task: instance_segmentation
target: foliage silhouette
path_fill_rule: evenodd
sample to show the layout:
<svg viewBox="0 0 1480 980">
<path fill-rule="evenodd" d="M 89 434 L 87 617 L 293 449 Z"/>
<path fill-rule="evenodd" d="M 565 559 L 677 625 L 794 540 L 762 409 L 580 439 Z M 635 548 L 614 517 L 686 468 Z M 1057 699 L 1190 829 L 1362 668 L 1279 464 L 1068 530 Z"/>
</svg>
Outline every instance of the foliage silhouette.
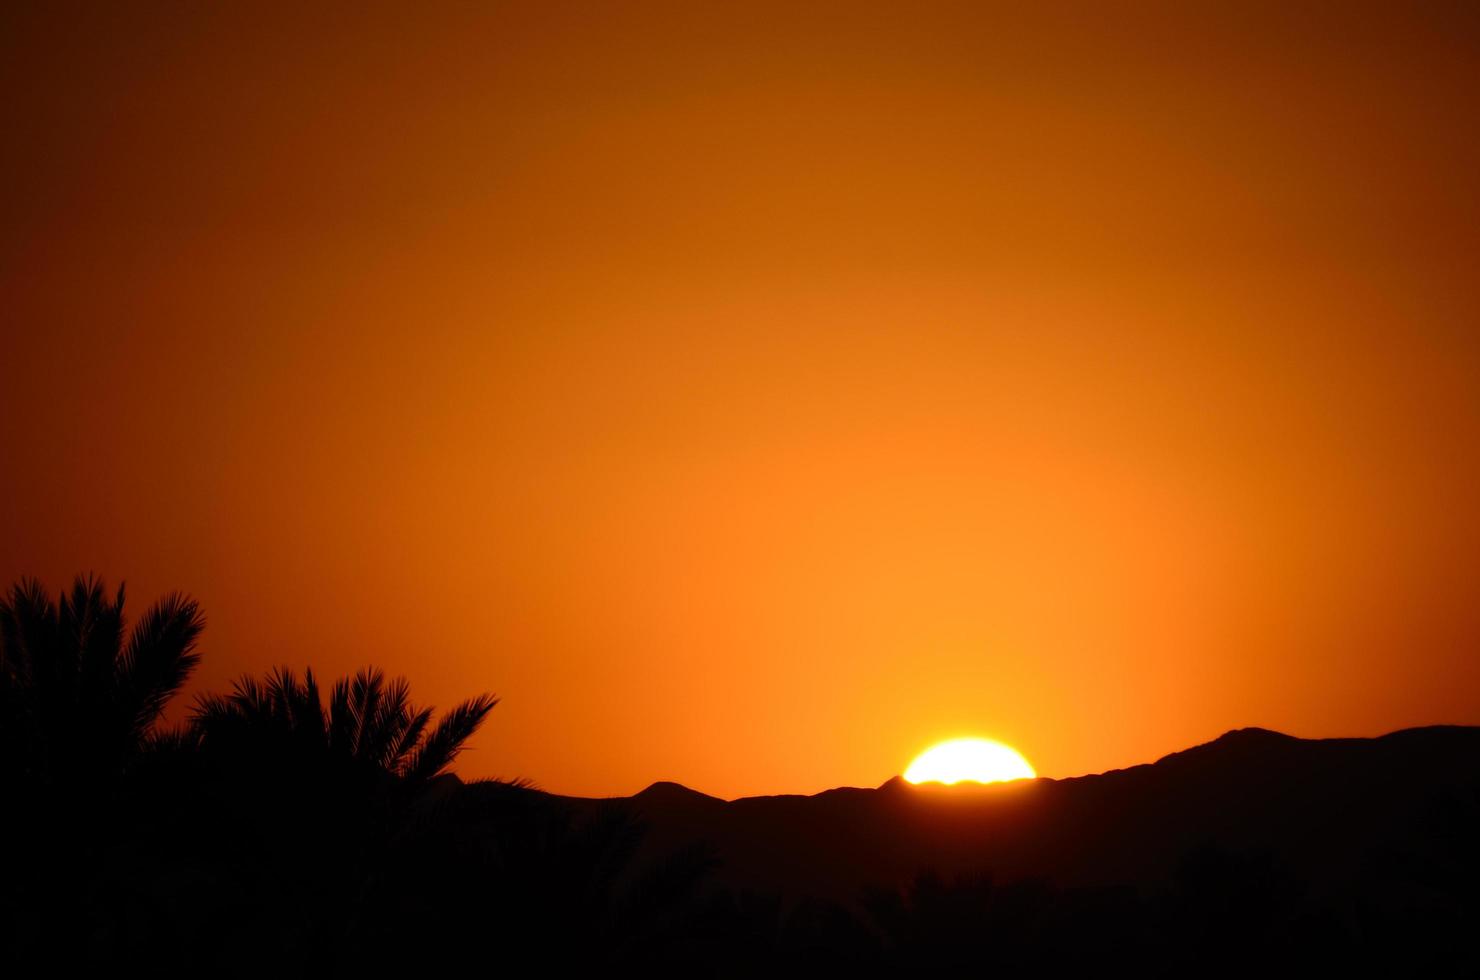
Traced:
<svg viewBox="0 0 1480 980">
<path fill-rule="evenodd" d="M 413 792 L 424 788 L 447 768 L 498 701 L 486 693 L 458 704 L 428 730 L 434 710 L 413 705 L 407 680 L 399 677 L 387 682 L 381 669 L 367 668 L 334 683 L 326 710 L 312 669 L 306 670 L 301 681 L 291 669 L 279 666 L 261 682 L 249 676 L 236 680 L 230 695 L 205 694 L 198 699 L 190 727 L 204 752 L 239 756 L 244 753 L 290 753 L 298 758 L 396 778 Z"/>
<path fill-rule="evenodd" d="M 145 747 L 167 702 L 179 691 L 201 658 L 194 647 L 205 622 L 195 601 L 179 593 L 170 594 L 152 606 L 126 636 L 123 586 L 110 599 L 100 578 L 81 575 L 54 601 L 39 582 L 30 578 L 15 584 L 0 602 L 0 732 L 5 782 L 16 788 L 50 788 L 102 780 L 116 780 Z"/>
<path fill-rule="evenodd" d="M 84 576 L 56 601 L 28 579 L 0 599 L 0 842 L 0 971 L 54 975 L 85 967 L 227 977 L 376 976 L 483 967 L 508 972 L 747 976 L 1078 976 L 1132 971 L 1143 977 L 1480 973 L 1471 938 L 1480 924 L 1480 729 L 1431 728 L 1369 740 L 1306 741 L 1250 729 L 1131 770 L 1042 785 L 1041 792 L 942 794 L 900 784 L 726 803 L 668 783 L 622 800 L 555 797 L 522 783 L 460 780 L 449 768 L 498 701 L 480 694 L 441 715 L 414 703 L 408 683 L 369 666 L 322 689 L 315 673 L 283 667 L 198 697 L 187 724 L 161 730 L 160 714 L 195 666 L 202 619 L 191 599 L 170 595 L 128 630 L 121 595 Z"/>
<path fill-rule="evenodd" d="M 0 598 L 0 800 L 0 840 L 7 842 L 4 871 L 0 878 L 0 944 L 17 955 L 77 942 L 77 933 L 103 934 L 117 919 L 107 907 L 122 875 L 147 879 L 158 871 L 158 862 L 144 856 L 126 865 L 115 842 L 133 837 L 134 817 L 124 802 L 127 775 L 149 756 L 161 713 L 200 661 L 195 645 L 205 622 L 195 601 L 175 593 L 156 602 L 130 630 L 125 619 L 123 586 L 110 596 L 100 578 L 81 575 L 56 600 L 34 579 L 21 580 Z"/>
<path fill-rule="evenodd" d="M 387 680 L 382 670 L 368 667 L 333 683 L 326 704 L 313 671 L 279 667 L 260 680 L 246 675 L 235 682 L 230 693 L 199 696 L 184 740 L 188 763 L 199 768 L 199 801 L 219 817 L 217 838 L 200 842 L 231 875 L 252 902 L 286 902 L 297 928 L 282 951 L 324 969 L 340 969 L 357 958 L 357 944 L 370 937 L 366 924 L 377 919 L 375 904 L 397 901 L 384 884 L 401 851 L 427 821 L 436 821 L 441 809 L 422 798 L 435 792 L 448 766 L 498 702 L 488 693 L 463 701 L 433 723 L 434 709 L 415 705 L 405 678 Z"/>
</svg>

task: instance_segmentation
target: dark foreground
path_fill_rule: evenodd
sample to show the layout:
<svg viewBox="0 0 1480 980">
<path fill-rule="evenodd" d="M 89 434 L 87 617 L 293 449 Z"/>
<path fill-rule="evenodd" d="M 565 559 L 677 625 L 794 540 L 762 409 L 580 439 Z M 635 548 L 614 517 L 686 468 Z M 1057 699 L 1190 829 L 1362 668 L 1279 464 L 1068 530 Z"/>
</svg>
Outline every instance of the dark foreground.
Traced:
<svg viewBox="0 0 1480 980">
<path fill-rule="evenodd" d="M 76 965 L 208 976 L 382 975 L 452 967 L 479 975 L 538 969 L 703 976 L 937 974 L 1028 976 L 1132 971 L 1145 976 L 1324 974 L 1480 976 L 1480 727 L 1407 730 L 1376 739 L 1308 741 L 1247 729 L 1145 766 L 1082 778 L 952 790 L 904 785 L 724 802 L 666 783 L 630 798 L 604 801 L 557 797 L 519 786 L 440 776 L 411 792 L 400 780 L 282 742 L 217 756 L 185 743 L 156 745 L 116 786 L 49 789 L 46 798 L 5 800 L 4 955 L 11 965 Z"/>
</svg>

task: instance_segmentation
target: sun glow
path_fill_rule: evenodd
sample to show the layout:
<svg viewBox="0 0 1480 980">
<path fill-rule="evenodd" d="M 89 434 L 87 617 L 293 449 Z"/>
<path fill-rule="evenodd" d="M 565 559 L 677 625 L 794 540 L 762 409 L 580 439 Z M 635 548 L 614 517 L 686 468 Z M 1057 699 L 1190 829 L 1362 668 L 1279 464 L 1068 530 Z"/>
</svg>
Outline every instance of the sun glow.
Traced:
<svg viewBox="0 0 1480 980">
<path fill-rule="evenodd" d="M 1020 753 L 1008 746 L 992 740 L 977 738 L 961 738 L 939 743 L 920 754 L 903 774 L 906 781 L 913 783 L 937 782 L 947 784 L 962 782 L 989 783 L 1036 777 L 1035 770 Z"/>
</svg>

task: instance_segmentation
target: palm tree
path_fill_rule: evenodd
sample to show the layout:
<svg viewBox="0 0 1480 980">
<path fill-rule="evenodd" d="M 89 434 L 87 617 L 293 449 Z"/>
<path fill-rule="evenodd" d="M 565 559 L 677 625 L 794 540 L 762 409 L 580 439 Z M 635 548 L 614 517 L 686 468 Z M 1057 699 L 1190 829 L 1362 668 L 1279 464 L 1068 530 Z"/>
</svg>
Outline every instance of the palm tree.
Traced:
<svg viewBox="0 0 1480 980">
<path fill-rule="evenodd" d="M 99 578 L 81 575 L 55 601 L 38 581 L 25 578 L 0 595 L 0 800 L 0 838 L 9 844 L 0 881 L 0 946 L 23 962 L 41 954 L 54 960 L 115 921 L 110 913 L 123 903 L 119 869 L 152 863 L 173 847 L 168 837 L 157 839 L 158 850 L 142 846 L 148 822 L 129 801 L 124 776 L 137 773 L 166 704 L 182 687 L 200 659 L 194 645 L 205 623 L 195 601 L 175 593 L 156 602 L 130 630 L 124 618 L 124 588 L 110 595 Z"/>
<path fill-rule="evenodd" d="M 387 879 L 407 845 L 439 820 L 443 794 L 424 792 L 444 772 L 498 701 L 487 693 L 462 702 L 433 723 L 433 709 L 413 704 L 405 678 L 387 679 L 382 671 L 368 667 L 331 685 L 326 703 L 314 672 L 279 667 L 260 679 L 244 675 L 227 694 L 209 694 L 198 698 L 188 732 L 207 773 L 206 809 L 225 820 L 218 837 L 230 845 L 219 857 L 255 907 L 283 910 L 302 932 L 277 952 L 335 973 L 358 947 L 376 945 L 365 933 L 366 922 L 380 921 L 382 906 L 399 906 L 410 899 L 387 885 Z"/>
<path fill-rule="evenodd" d="M 0 598 L 0 770 L 6 781 L 32 787 L 87 786 L 117 778 L 148 742 L 168 701 L 179 691 L 201 658 L 194 647 L 205 622 L 195 600 L 174 592 L 155 603 L 126 636 L 123 585 L 110 599 L 100 578 L 80 575 L 55 602 L 37 579 L 23 579 Z"/>
<path fill-rule="evenodd" d="M 324 764 L 372 775 L 393 776 L 404 789 L 419 790 L 445 771 L 499 700 L 485 693 L 456 705 L 432 726 L 433 709 L 414 706 L 405 677 L 387 681 L 383 671 L 368 667 L 333 684 L 327 708 L 323 705 L 317 680 L 309 668 L 300 680 L 294 671 L 282 666 L 271 671 L 262 682 L 248 675 L 235 682 L 230 695 L 207 694 L 198 699 L 191 726 L 206 753 L 233 756 L 292 753 L 298 763 Z"/>
</svg>

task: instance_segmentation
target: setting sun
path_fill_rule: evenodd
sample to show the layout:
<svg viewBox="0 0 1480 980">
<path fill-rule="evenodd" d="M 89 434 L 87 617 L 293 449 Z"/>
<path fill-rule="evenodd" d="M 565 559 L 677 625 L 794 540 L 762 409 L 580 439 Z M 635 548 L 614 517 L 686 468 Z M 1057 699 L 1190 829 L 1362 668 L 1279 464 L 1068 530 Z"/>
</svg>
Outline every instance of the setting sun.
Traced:
<svg viewBox="0 0 1480 980">
<path fill-rule="evenodd" d="M 977 738 L 961 738 L 940 743 L 926 750 L 913 761 L 904 774 L 904 778 L 911 783 L 937 782 L 947 784 L 962 782 L 989 783 L 1036 777 L 1036 772 L 1024 757 L 1013 748 L 992 740 Z"/>
</svg>

